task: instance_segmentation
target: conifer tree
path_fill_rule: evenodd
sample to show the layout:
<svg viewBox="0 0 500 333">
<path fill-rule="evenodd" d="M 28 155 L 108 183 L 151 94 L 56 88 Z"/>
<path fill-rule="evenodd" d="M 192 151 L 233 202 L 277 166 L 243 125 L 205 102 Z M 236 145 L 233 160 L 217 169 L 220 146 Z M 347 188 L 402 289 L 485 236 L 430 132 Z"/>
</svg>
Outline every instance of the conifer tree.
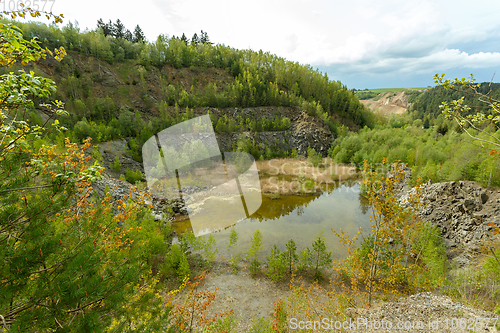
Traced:
<svg viewBox="0 0 500 333">
<path fill-rule="evenodd" d="M 139 25 L 136 25 L 136 26 L 133 33 L 133 37 L 132 41 L 135 43 L 137 43 L 141 41 L 141 40 L 144 41 L 146 40 L 145 36 L 142 30 Z"/>
<path fill-rule="evenodd" d="M 200 39 L 200 43 L 205 44 L 211 44 L 210 40 L 209 39 L 208 34 L 202 30 L 201 29 Z"/>
<path fill-rule="evenodd" d="M 191 40 L 191 45 L 197 45 L 200 41 L 200 40 L 197 34 L 195 32 Z"/>
<path fill-rule="evenodd" d="M 143 221 L 144 212 L 132 203 L 120 202 L 115 206 L 109 203 L 110 195 L 103 199 L 92 198 L 90 184 L 101 177 L 102 168 L 98 164 L 88 165 L 84 151 L 91 143 L 87 140 L 82 148 L 66 140 L 65 148 L 51 146 L 45 139 L 48 130 L 43 126 L 29 124 L 25 111 L 34 107 L 33 98 L 46 99 L 57 89 L 52 80 L 21 71 L 0 75 L 0 130 L 3 134 L 0 143 L 0 283 L 0 326 L 8 332 L 78 332 L 102 332 L 113 322 L 131 323 L 126 304 L 135 294 L 134 303 L 141 307 L 143 294 L 136 295 L 138 281 L 143 278 L 146 265 L 142 265 L 146 242 L 142 240 L 138 223 Z M 0 24 L 0 38 L 2 42 L 0 67 L 10 67 L 19 61 L 24 65 L 53 53 L 42 49 L 36 40 L 25 40 L 19 28 L 9 24 Z M 56 101 L 43 105 L 52 115 L 49 119 L 65 114 L 63 102 Z M 65 54 L 64 49 L 55 49 L 55 59 L 61 61 Z M 56 118 L 52 127 L 56 130 L 62 130 Z"/>
<path fill-rule="evenodd" d="M 109 36 L 115 37 L 115 26 L 111 20 L 109 20 L 109 21 L 106 25 L 105 30 L 103 30 L 105 36 L 111 35 Z"/>
<path fill-rule="evenodd" d="M 114 37 L 119 38 L 124 38 L 125 36 L 125 27 L 119 18 L 116 22 L 114 25 Z"/>
<path fill-rule="evenodd" d="M 190 42 L 189 41 L 185 35 L 184 33 L 183 33 L 180 39 L 182 42 L 183 40 L 186 45 Z"/>
<path fill-rule="evenodd" d="M 124 34 L 124 38 L 127 40 L 132 42 L 133 40 L 133 36 L 131 32 L 129 32 L 131 31 L 127 29 Z"/>
</svg>

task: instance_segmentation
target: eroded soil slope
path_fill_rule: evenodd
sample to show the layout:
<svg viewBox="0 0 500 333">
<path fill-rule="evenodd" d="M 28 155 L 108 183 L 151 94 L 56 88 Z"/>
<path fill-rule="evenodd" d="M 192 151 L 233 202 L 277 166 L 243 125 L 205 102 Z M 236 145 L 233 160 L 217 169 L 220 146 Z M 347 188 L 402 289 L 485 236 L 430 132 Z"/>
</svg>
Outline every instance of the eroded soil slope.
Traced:
<svg viewBox="0 0 500 333">
<path fill-rule="evenodd" d="M 408 99 L 408 94 L 407 96 L 403 90 L 398 92 L 388 92 L 384 94 L 381 98 L 375 101 L 373 98 L 359 101 L 362 103 L 374 112 L 376 112 L 384 115 L 399 114 L 406 112 L 409 106 Z"/>
</svg>

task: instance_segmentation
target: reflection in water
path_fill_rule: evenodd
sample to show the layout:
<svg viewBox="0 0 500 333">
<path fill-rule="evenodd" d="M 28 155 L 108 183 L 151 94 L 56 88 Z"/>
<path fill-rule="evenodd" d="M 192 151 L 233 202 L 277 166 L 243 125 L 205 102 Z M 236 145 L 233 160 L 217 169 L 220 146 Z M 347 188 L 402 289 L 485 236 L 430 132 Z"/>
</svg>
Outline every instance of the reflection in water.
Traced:
<svg viewBox="0 0 500 333">
<path fill-rule="evenodd" d="M 337 237 L 331 232 L 332 228 L 337 230 L 341 229 L 355 235 L 361 226 L 365 231 L 369 226 L 369 212 L 370 208 L 366 199 L 360 195 L 359 185 L 353 182 L 347 184 L 323 185 L 323 194 L 307 195 L 283 195 L 279 198 L 273 200 L 268 195 L 263 195 L 261 207 L 248 218 L 239 222 L 234 226 L 239 235 L 238 244 L 233 251 L 245 253 L 250 248 L 250 238 L 258 228 L 263 235 L 263 258 L 274 243 L 282 250 L 289 239 L 294 239 L 298 250 L 306 247 L 310 247 L 314 239 L 320 231 L 324 231 L 325 238 L 328 248 L 333 251 L 333 256 L 338 258 L 345 255 L 345 250 L 341 247 Z M 220 254 L 227 256 L 226 248 L 229 236 L 229 227 L 213 233 L 218 245 Z M 187 221 L 174 223 L 173 229 L 178 233 L 189 231 L 191 222 Z M 206 223 L 216 229 L 218 224 L 214 215 L 213 220 Z M 222 210 L 219 214 L 226 214 Z"/>
<path fill-rule="evenodd" d="M 360 193 L 359 194 L 359 198 L 358 198 L 360 205 L 361 210 L 363 214 L 366 214 L 369 210 L 371 207 L 369 203 L 369 199 L 365 196 Z"/>
</svg>

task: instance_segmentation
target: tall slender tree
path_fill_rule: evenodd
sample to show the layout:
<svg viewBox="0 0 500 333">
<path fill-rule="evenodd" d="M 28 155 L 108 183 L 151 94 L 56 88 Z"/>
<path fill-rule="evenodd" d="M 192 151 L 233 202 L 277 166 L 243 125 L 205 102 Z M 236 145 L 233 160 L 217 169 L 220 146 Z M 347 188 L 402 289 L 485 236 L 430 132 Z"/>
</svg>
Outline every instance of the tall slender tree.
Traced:
<svg viewBox="0 0 500 333">
<path fill-rule="evenodd" d="M 135 43 L 146 40 L 145 36 L 142 30 L 139 25 L 136 25 L 136 26 L 133 33 L 133 37 L 132 41 Z"/>
<path fill-rule="evenodd" d="M 133 36 L 131 32 L 129 32 L 131 31 L 127 29 L 125 32 L 124 37 L 127 40 L 132 42 L 133 40 Z"/>
<path fill-rule="evenodd" d="M 182 42 L 183 40 L 186 45 L 190 42 L 189 41 L 185 35 L 184 33 L 183 33 L 180 39 Z"/>
<path fill-rule="evenodd" d="M 210 40 L 209 39 L 208 34 L 202 30 L 201 29 L 200 39 L 200 43 L 205 44 L 211 44 Z"/>
<path fill-rule="evenodd" d="M 124 38 L 125 36 L 125 27 L 119 18 L 116 22 L 114 25 L 114 37 L 119 38 Z"/>
<path fill-rule="evenodd" d="M 194 34 L 191 40 L 191 45 L 197 45 L 200 41 L 199 37 L 198 37 L 197 33 L 194 33 Z"/>
<path fill-rule="evenodd" d="M 105 30 L 103 31 L 106 37 L 107 36 L 109 35 L 113 37 L 115 36 L 115 27 L 112 21 L 110 19 L 106 25 Z"/>
</svg>

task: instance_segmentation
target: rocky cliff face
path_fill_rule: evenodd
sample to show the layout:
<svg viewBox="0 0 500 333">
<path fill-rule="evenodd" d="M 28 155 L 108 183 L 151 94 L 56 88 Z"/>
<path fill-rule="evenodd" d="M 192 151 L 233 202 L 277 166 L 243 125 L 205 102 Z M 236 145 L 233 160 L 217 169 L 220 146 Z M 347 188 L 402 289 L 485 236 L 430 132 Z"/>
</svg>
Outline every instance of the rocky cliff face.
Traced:
<svg viewBox="0 0 500 333">
<path fill-rule="evenodd" d="M 308 147 L 313 148 L 325 157 L 334 138 L 325 122 L 319 118 L 309 116 L 298 107 L 253 107 L 251 108 L 227 108 L 223 109 L 213 108 L 199 108 L 195 109 L 195 115 L 204 115 L 209 111 L 214 115 L 218 117 L 225 115 L 229 118 L 235 118 L 239 116 L 243 118 L 257 119 L 266 118 L 271 121 L 277 116 L 290 118 L 291 126 L 288 131 L 261 132 L 244 132 L 246 137 L 255 140 L 256 145 L 261 144 L 264 148 L 276 146 L 282 150 L 287 150 L 290 152 L 295 148 L 300 156 L 306 156 Z M 232 151 L 233 148 L 242 132 L 235 132 L 233 133 L 217 133 L 216 136 L 221 152 Z"/>
</svg>

